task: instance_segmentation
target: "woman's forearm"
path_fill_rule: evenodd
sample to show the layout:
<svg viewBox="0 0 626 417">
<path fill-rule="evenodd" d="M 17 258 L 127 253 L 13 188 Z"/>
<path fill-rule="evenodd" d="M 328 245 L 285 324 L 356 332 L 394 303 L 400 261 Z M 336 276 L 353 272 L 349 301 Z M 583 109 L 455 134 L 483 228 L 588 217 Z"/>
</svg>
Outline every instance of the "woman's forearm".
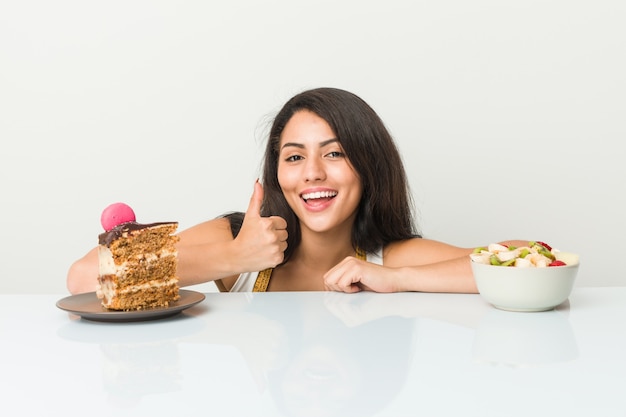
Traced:
<svg viewBox="0 0 626 417">
<path fill-rule="evenodd" d="M 179 278 L 179 286 L 185 286 L 199 284 L 236 275 L 242 272 L 242 268 L 232 247 L 232 242 L 200 244 L 180 246 L 178 249 L 178 263 L 177 274 Z"/>
<path fill-rule="evenodd" d="M 455 293 L 477 293 L 477 289 L 471 268 L 469 256 L 454 259 L 426 265 L 401 267 L 396 270 L 396 278 L 398 291 L 440 292 Z"/>
</svg>

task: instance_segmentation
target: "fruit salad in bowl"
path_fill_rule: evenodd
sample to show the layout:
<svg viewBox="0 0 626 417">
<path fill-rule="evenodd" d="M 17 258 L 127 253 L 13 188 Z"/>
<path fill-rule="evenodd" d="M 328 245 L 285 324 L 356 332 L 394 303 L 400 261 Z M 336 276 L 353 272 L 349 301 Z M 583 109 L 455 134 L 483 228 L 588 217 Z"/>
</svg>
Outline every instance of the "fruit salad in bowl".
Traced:
<svg viewBox="0 0 626 417">
<path fill-rule="evenodd" d="M 493 243 L 486 247 L 476 247 L 470 257 L 472 261 L 489 265 L 498 266 L 525 267 L 544 267 L 565 266 L 569 263 L 574 263 L 578 261 L 569 254 L 563 254 L 558 250 L 543 242 L 537 241 L 530 241 L 528 246 L 520 247 L 511 247 L 496 243 Z"/>
<path fill-rule="evenodd" d="M 470 256 L 472 269 L 478 290 L 484 299 L 499 309 L 513 311 L 543 311 L 552 309 L 564 302 L 569 296 L 573 288 L 579 265 L 579 258 L 576 254 L 560 251 L 543 242 L 533 241 L 526 246 L 520 247 L 510 247 L 495 243 L 482 247 L 476 248 Z"/>
</svg>

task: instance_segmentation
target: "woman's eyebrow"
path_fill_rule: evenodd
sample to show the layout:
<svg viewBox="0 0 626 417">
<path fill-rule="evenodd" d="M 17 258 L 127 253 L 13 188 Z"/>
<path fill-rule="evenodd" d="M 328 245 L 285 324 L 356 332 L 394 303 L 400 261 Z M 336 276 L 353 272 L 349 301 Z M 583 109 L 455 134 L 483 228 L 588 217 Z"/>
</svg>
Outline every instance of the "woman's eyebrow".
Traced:
<svg viewBox="0 0 626 417">
<path fill-rule="evenodd" d="M 291 142 L 287 142 L 281 146 L 281 150 L 287 147 L 294 147 L 302 149 L 304 149 L 304 145 L 300 143 Z"/>
<path fill-rule="evenodd" d="M 321 148 L 326 146 L 330 144 L 335 142 L 339 142 L 340 141 L 336 138 L 332 138 L 321 142 L 319 146 Z"/>
<path fill-rule="evenodd" d="M 288 142 L 284 144 L 283 144 L 281 148 L 281 150 L 285 148 L 286 147 L 295 147 L 300 149 L 304 149 L 305 148 L 304 144 L 300 143 L 292 142 Z M 320 142 L 319 147 L 322 148 L 330 144 L 335 142 L 339 142 L 340 141 L 336 138 L 333 138 Z"/>
</svg>

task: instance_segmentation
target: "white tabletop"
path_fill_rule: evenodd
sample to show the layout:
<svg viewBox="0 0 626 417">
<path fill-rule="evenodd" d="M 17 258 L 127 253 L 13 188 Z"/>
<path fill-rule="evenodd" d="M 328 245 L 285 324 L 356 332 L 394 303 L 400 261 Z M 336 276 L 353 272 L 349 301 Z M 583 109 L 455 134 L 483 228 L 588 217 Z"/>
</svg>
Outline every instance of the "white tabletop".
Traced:
<svg viewBox="0 0 626 417">
<path fill-rule="evenodd" d="M 383 294 L 295 293 L 233 294 L 207 293 L 205 301 L 172 318 L 134 323 L 99 323 L 77 318 L 54 306 L 63 295 L 0 295 L 0 388 L 3 410 L 16 410 L 9 415 L 40 416 L 189 416 L 196 414 L 215 416 L 462 416 L 626 416 L 626 287 L 574 289 L 569 301 L 552 311 L 537 313 L 502 312 L 485 303 L 479 295 L 428 294 L 418 293 Z"/>
</svg>

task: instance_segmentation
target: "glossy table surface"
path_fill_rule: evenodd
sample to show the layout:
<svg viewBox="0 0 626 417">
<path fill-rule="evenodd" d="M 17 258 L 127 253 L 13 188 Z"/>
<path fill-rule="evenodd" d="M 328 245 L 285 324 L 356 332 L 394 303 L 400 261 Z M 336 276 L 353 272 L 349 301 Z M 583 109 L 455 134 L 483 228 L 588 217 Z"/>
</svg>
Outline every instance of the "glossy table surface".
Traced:
<svg viewBox="0 0 626 417">
<path fill-rule="evenodd" d="M 568 301 L 550 312 L 518 313 L 496 310 L 477 295 L 406 293 L 393 294 L 285 293 L 207 293 L 204 301 L 171 318 L 131 323 L 106 323 L 84 320 L 57 308 L 55 303 L 66 295 L 0 295 L 0 388 L 3 410 L 16 410 L 9 415 L 46 416 L 192 416 L 417 416 L 626 416 L 626 287 L 575 288 Z"/>
</svg>

